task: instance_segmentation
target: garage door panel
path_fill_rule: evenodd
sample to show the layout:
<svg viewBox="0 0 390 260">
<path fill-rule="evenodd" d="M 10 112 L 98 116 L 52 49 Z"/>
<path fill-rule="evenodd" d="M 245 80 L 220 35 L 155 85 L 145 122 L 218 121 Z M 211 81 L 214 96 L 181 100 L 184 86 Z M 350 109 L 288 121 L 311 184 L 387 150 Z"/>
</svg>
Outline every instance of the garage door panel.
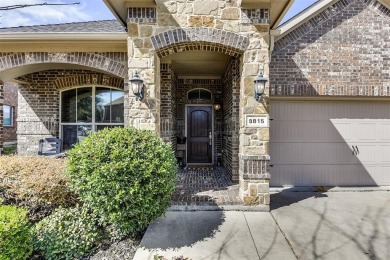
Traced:
<svg viewBox="0 0 390 260">
<path fill-rule="evenodd" d="M 271 170 L 271 185 L 291 185 L 302 186 L 325 185 L 344 185 L 348 186 L 359 185 L 390 185 L 390 103 L 362 102 L 336 102 L 332 103 L 318 102 L 271 102 L 270 116 L 273 120 L 270 129 L 271 144 L 270 148 L 271 162 L 274 166 Z M 352 147 L 360 149 L 358 154 L 352 156 Z"/>
<path fill-rule="evenodd" d="M 306 165 L 315 164 L 343 164 L 347 163 L 352 164 L 356 162 L 353 157 L 352 152 L 346 143 L 341 143 L 290 143 L 273 143 L 270 151 L 271 159 L 271 164 L 308 164 Z"/>
<path fill-rule="evenodd" d="M 378 130 L 379 135 L 378 140 L 381 141 L 390 142 L 390 122 L 382 122 L 381 126 Z M 390 114 L 390 111 L 389 112 Z"/>
<path fill-rule="evenodd" d="M 372 177 L 364 167 L 357 165 L 276 165 L 271 170 L 279 173 L 275 177 L 274 173 L 271 178 L 271 186 L 344 186 L 351 186 L 351 177 L 354 181 L 354 185 L 359 186 L 370 185 L 376 185 L 376 182 L 383 179 L 373 179 Z"/>
<path fill-rule="evenodd" d="M 365 163 L 371 164 L 379 162 L 378 159 L 379 152 L 378 154 L 378 152 L 379 146 L 374 144 L 360 143 L 356 143 L 355 146 L 357 149 L 355 148 L 358 153 L 356 156 L 358 158 L 359 162 L 364 164 Z"/>
<path fill-rule="evenodd" d="M 298 120 L 294 121 L 289 120 L 287 121 L 274 121 L 270 124 L 273 129 L 271 133 L 273 141 L 291 141 L 289 142 L 298 141 L 323 142 L 340 142 L 344 140 L 337 129 L 335 127 L 330 121 L 313 121 L 311 122 Z M 349 129 L 344 130 L 349 132 Z"/>
<path fill-rule="evenodd" d="M 355 141 L 355 142 L 390 141 L 390 124 L 389 120 L 371 119 L 331 119 L 335 127 L 342 137 L 346 140 Z"/>
<path fill-rule="evenodd" d="M 368 172 L 374 183 L 379 183 L 384 186 L 389 186 L 390 184 L 390 164 L 388 165 L 365 165 L 364 169 L 365 167 L 366 172 Z"/>
<path fill-rule="evenodd" d="M 380 164 L 386 164 L 390 165 L 390 144 L 383 143 L 385 144 L 380 144 L 376 146 L 376 149 L 378 149 L 378 152 L 375 154 L 379 155 L 377 157 L 377 162 Z"/>
</svg>

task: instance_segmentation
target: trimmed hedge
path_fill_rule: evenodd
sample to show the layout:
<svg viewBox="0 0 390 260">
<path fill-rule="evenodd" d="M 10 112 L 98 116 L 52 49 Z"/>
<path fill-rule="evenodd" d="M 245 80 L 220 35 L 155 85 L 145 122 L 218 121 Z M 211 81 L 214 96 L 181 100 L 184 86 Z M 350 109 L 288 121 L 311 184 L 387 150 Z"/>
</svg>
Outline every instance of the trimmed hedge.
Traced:
<svg viewBox="0 0 390 260">
<path fill-rule="evenodd" d="M 90 209 L 103 226 L 112 228 L 111 236 L 115 238 L 122 238 L 127 235 L 136 233 L 146 228 L 148 224 L 163 213 L 169 204 L 171 195 L 175 188 L 177 168 L 176 159 L 171 147 L 163 142 L 157 135 L 149 131 L 139 130 L 132 128 L 115 128 L 111 129 L 105 129 L 89 136 L 82 142 L 78 144 L 69 153 L 69 164 L 68 171 L 71 183 L 84 205 Z"/>
<path fill-rule="evenodd" d="M 31 255 L 33 247 L 29 221 L 26 216 L 27 214 L 27 210 L 13 206 L 0 206 L 0 260 L 12 260 L 27 259 Z"/>
<path fill-rule="evenodd" d="M 34 245 L 37 251 L 41 253 L 47 259 L 72 259 L 81 257 L 90 253 L 100 240 L 102 236 L 101 230 L 97 227 L 96 222 L 85 209 L 76 207 L 78 208 L 62 209 L 63 208 L 58 209 L 51 215 L 39 222 L 34 229 Z"/>
</svg>

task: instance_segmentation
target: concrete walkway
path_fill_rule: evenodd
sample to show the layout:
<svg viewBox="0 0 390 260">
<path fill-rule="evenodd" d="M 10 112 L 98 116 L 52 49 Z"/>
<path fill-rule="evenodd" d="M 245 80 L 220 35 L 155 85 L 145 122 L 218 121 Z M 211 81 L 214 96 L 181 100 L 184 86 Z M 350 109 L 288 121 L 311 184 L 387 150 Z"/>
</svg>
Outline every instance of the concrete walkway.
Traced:
<svg viewBox="0 0 390 260">
<path fill-rule="evenodd" d="M 167 212 L 165 216 L 158 219 L 150 225 L 135 256 L 135 260 L 153 259 L 157 255 L 163 256 L 170 260 L 174 257 L 183 256 L 193 260 L 208 259 L 321 259 L 390 259 L 390 192 L 328 192 L 324 193 L 304 192 L 284 192 L 271 195 L 271 213 L 255 212 L 220 211 Z"/>
</svg>

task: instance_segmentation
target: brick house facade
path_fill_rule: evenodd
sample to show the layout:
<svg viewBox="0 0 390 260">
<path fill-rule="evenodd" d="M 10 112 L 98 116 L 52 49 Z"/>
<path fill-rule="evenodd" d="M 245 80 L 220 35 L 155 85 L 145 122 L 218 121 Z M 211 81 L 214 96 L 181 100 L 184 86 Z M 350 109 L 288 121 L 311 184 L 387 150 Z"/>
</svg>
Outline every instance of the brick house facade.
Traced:
<svg viewBox="0 0 390 260">
<path fill-rule="evenodd" d="M 327 137 L 331 134 L 315 130 L 299 137 L 293 137 L 313 128 L 317 118 L 288 120 L 288 113 L 295 109 L 299 111 L 311 111 L 303 107 L 314 106 L 319 102 L 345 102 L 348 98 L 365 105 L 377 100 L 385 108 L 389 91 L 389 10 L 387 0 L 322 0 L 279 27 L 280 20 L 291 5 L 292 1 L 219 1 L 132 1 L 110 0 L 110 7 L 119 21 L 108 21 L 0 29 L 0 34 L 4 42 L 0 56 L 0 81 L 15 81 L 19 83 L 18 97 L 19 107 L 17 114 L 19 155 L 31 155 L 36 153 L 38 140 L 46 136 L 67 136 L 81 140 L 80 131 L 95 131 L 105 124 L 109 126 L 132 126 L 157 132 L 186 163 L 217 164 L 224 166 L 232 179 L 239 182 L 241 198 L 248 204 L 260 204 L 267 208 L 270 200 L 269 187 L 271 177 L 276 175 L 274 185 L 334 185 L 338 181 L 329 181 L 323 177 L 306 176 L 310 162 L 305 161 L 306 155 L 298 156 L 294 149 L 319 138 L 315 132 Z M 123 92 L 120 98 L 105 103 L 111 107 L 120 101 L 123 107 L 122 114 L 103 122 L 94 107 L 91 114 L 78 119 L 80 110 L 67 95 L 78 102 L 92 98 L 89 108 L 98 103 L 97 95 Z M 263 97 L 259 101 L 254 98 L 254 79 L 262 72 L 268 80 Z M 145 97 L 140 100 L 132 91 L 130 81 L 137 72 L 144 81 Z M 373 184 L 382 185 L 387 183 L 386 177 L 378 178 L 367 169 Z M 348 144 L 349 136 L 341 143 L 336 135 L 337 143 L 330 137 L 324 143 L 330 147 L 334 143 Z M 388 117 L 378 115 L 371 118 L 384 120 L 379 128 L 386 129 Z M 268 124 L 252 127 L 252 120 L 269 120 Z M 0 109 L 0 150 L 4 134 Z M 291 181 L 298 175 L 312 183 Z M 208 97 L 192 98 L 197 89 Z M 354 154 L 364 140 L 352 145 Z M 176 142 L 182 137 L 188 138 L 185 145 Z M 301 122 L 308 125 L 303 130 L 294 122 Z M 3 104 L 3 87 L 0 87 L 0 104 Z M 361 185 L 371 184 L 363 175 Z M 320 122 L 326 129 L 329 118 Z M 311 154 L 320 154 L 322 150 L 311 150 Z M 378 140 L 387 140 L 385 136 L 379 136 Z M 359 165 L 355 160 L 347 165 Z M 71 114 L 76 115 L 76 119 L 69 119 Z M 290 153 L 286 153 L 288 147 L 293 147 Z M 383 168 L 389 166 L 384 159 Z M 343 146 L 341 150 L 351 152 Z M 339 114 L 342 118 L 351 116 Z"/>
<path fill-rule="evenodd" d="M 4 84 L 3 88 L 4 98 L 3 97 L 4 102 L 3 105 L 6 105 L 12 108 L 12 125 L 10 126 L 4 126 L 4 142 L 9 142 L 16 141 L 17 139 L 17 123 L 18 101 L 18 85 L 14 83 L 8 82 Z"/>
</svg>

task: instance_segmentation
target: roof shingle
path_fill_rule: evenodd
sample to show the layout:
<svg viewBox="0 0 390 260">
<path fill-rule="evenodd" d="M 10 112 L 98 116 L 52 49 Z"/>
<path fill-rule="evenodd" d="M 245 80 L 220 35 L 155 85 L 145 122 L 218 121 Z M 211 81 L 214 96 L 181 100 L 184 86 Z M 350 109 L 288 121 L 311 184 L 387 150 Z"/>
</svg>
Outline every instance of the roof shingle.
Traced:
<svg viewBox="0 0 390 260">
<path fill-rule="evenodd" d="M 126 30 L 118 21 L 114 20 L 102 20 L 100 21 L 79 22 L 71 23 L 58 24 L 44 25 L 28 26 L 12 27 L 0 28 L 0 33 L 17 32 L 23 32 L 30 33 L 34 32 L 43 33 L 48 32 L 46 33 L 55 32 L 126 32 Z"/>
</svg>

